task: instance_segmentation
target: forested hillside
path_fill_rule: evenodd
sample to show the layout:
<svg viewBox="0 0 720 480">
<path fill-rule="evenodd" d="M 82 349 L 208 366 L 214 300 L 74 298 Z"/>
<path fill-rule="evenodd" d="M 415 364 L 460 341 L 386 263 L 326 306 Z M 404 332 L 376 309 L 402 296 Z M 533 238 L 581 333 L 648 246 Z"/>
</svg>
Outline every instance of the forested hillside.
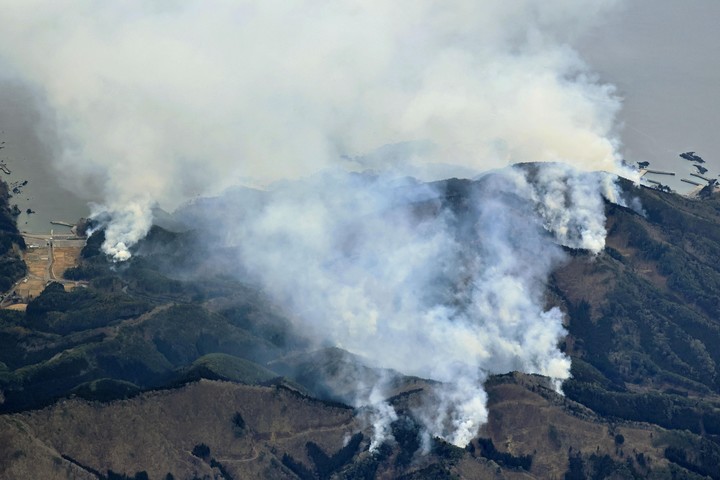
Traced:
<svg viewBox="0 0 720 480">
<path fill-rule="evenodd" d="M 565 302 L 570 318 L 567 350 L 574 357 L 573 368 L 574 379 L 566 383 L 564 389 L 567 395 L 602 414 L 632 420 L 652 422 L 667 428 L 682 429 L 707 435 L 720 435 L 720 426 L 718 362 L 720 358 L 720 265 L 720 200 L 716 197 L 703 200 L 693 200 L 644 188 L 638 190 L 646 215 L 641 215 L 618 206 L 608 206 L 608 243 L 605 254 L 594 260 L 578 254 L 570 264 L 555 274 L 555 291 Z"/>
<path fill-rule="evenodd" d="M 68 291 L 53 283 L 22 312 L 0 311 L 0 422 L 0 476 L 66 478 L 309 478 L 720 478 L 720 265 L 720 198 L 695 200 L 625 184 L 627 194 L 640 198 L 645 214 L 607 203 L 608 246 L 599 256 L 567 249 L 568 262 L 553 274 L 546 301 L 565 310 L 568 335 L 561 346 L 572 359 L 573 378 L 565 382 L 561 397 L 543 377 L 515 374 L 495 376 L 488 380 L 489 421 L 465 450 L 435 439 L 424 445 L 414 409 L 423 396 L 432 394 L 432 382 L 408 376 L 393 386 L 391 403 L 399 414 L 391 429 L 395 439 L 374 452 L 368 451 L 371 430 L 362 410 L 339 402 L 347 385 L 338 378 L 351 369 L 373 371 L 358 359 L 337 348 L 316 350 L 293 326 L 290 313 L 275 307 L 258 286 L 245 281 L 228 265 L 212 261 L 203 232 L 174 233 L 155 227 L 126 264 L 113 264 L 98 250 L 104 236 L 100 230 L 89 239 L 80 266 L 67 272 L 69 278 L 88 280 L 88 287 Z M 461 209 L 471 183 L 447 182 L 446 201 Z M 7 230 L 10 240 L 19 239 L 11 221 Z M 2 275 L 18 278 L 9 267 Z"/>
<path fill-rule="evenodd" d="M 26 273 L 26 268 L 20 257 L 19 249 L 25 249 L 25 243 L 17 228 L 16 223 L 17 206 L 10 208 L 10 194 L 7 183 L 0 181 L 0 292 L 5 292 L 20 278 Z"/>
</svg>

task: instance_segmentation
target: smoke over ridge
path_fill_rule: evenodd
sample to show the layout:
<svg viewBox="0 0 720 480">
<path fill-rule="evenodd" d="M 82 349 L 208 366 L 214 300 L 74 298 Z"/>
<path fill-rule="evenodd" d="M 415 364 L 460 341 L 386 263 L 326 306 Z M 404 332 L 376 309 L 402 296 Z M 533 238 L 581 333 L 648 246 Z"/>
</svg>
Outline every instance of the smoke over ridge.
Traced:
<svg viewBox="0 0 720 480">
<path fill-rule="evenodd" d="M 13 75 L 42 89 L 65 143 L 56 167 L 76 189 L 98 184 L 102 194 L 93 214 L 107 220 L 104 251 L 118 261 L 130 259 L 130 248 L 149 231 L 155 202 L 171 209 L 198 195 L 215 194 L 237 183 L 268 188 L 263 205 L 237 205 L 222 224 L 211 224 L 237 252 L 237 262 L 315 337 L 367 358 L 377 366 L 444 382 L 433 403 L 418 413 L 428 432 L 462 446 L 475 434 L 487 415 L 482 382 L 488 374 L 519 370 L 547 375 L 559 383 L 568 377 L 570 362 L 556 347 L 564 332 L 560 310 L 544 306 L 544 285 L 550 272 L 565 259 L 559 245 L 599 252 L 605 244 L 603 197 L 616 202 L 611 176 L 590 171 L 620 172 L 614 121 L 621 104 L 611 86 L 600 84 L 568 44 L 619 2 L 612 0 L 505 1 L 497 0 L 436 2 L 431 0 L 238 2 L 164 1 L 93 2 L 86 0 L 52 3 L 3 1 L 4 28 L 0 32 L 0 67 L 6 76 Z M 407 179 L 406 175 L 425 180 L 481 174 L 468 191 L 469 205 L 451 207 L 439 199 L 439 189 Z M 359 405 L 374 405 L 375 446 L 387 436 L 394 413 L 377 387 L 353 400 Z M 530 168 L 503 168 L 516 162 L 556 162 Z M 374 175 L 349 174 L 372 169 Z"/>
<path fill-rule="evenodd" d="M 433 184 L 387 181 L 385 177 L 328 172 L 269 191 L 267 200 L 244 207 L 242 201 L 227 208 L 242 221 L 224 228 L 226 246 L 235 246 L 239 262 L 269 295 L 302 323 L 304 333 L 365 358 L 371 365 L 445 383 L 434 402 L 419 412 L 429 433 L 463 446 L 472 438 L 486 418 L 483 383 L 487 375 L 515 370 L 549 376 L 557 387 L 569 376 L 570 360 L 556 348 L 565 333 L 559 308 L 545 308 L 545 286 L 548 275 L 566 259 L 560 245 L 601 252 L 605 237 L 603 196 L 615 197 L 610 174 L 595 172 L 583 173 L 563 164 L 539 164 L 524 168 L 512 167 L 489 173 L 475 181 L 455 180 Z M 387 433 L 390 407 L 380 401 L 376 387 L 366 396 L 353 399 L 360 405 L 378 405 L 376 434 Z"/>
<path fill-rule="evenodd" d="M 116 212 L 113 223 L 124 223 L 108 238 L 107 251 L 126 259 L 139 226 L 147 223 L 148 209 L 125 209 L 130 202 L 147 207 L 155 200 L 170 208 L 197 194 L 214 193 L 234 183 L 263 184 L 282 178 L 295 178 L 338 164 L 349 170 L 373 168 L 433 176 L 429 163 L 461 165 L 477 171 L 523 161 L 565 161 L 586 169 L 614 170 L 613 119 L 620 105 L 610 86 L 598 84 L 568 43 L 617 2 L 609 0 L 538 2 L 527 0 L 519 2 L 457 0 L 440 4 L 431 0 L 318 2 L 307 0 L 283 2 L 201 2 L 128 1 L 120 4 L 82 0 L 48 4 L 33 0 L 3 2 L 4 29 L 0 33 L 0 61 L 4 71 L 39 85 L 57 118 L 66 145 L 57 166 L 79 191 L 89 182 L 102 184 L 103 208 Z M 433 148 L 412 151 L 410 156 L 366 162 L 366 154 L 384 145 L 400 142 L 428 142 Z"/>
</svg>

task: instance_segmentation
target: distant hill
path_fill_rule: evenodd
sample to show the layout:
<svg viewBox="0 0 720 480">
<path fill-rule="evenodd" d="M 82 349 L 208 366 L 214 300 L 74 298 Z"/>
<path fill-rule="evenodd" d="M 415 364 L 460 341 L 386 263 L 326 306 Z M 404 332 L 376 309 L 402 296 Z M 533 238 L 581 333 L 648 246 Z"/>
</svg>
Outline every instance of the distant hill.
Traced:
<svg viewBox="0 0 720 480">
<path fill-rule="evenodd" d="M 564 397 L 548 388 L 547 378 L 512 373 L 488 379 L 489 421 L 465 450 L 435 440 L 424 443 L 413 410 L 423 396 L 432 394 L 433 381 L 406 377 L 393 386 L 391 402 L 400 416 L 392 427 L 396 442 L 369 453 L 370 429 L 362 410 L 343 404 L 352 385 L 342 381 L 344 371 L 362 371 L 365 379 L 383 373 L 366 366 L 363 360 L 336 348 L 316 350 L 258 287 L 229 275 L 228 266 L 208 261 L 206 233 L 195 230 L 171 232 L 155 226 L 128 263 L 114 266 L 100 252 L 102 230 L 90 237 L 80 266 L 66 275 L 89 281 L 89 287 L 67 292 L 54 283 L 28 305 L 27 312 L 0 312 L 0 478 L 565 478 L 720 478 L 720 375 L 720 197 L 695 200 L 623 183 L 622 187 L 640 199 L 646 215 L 613 204 L 606 204 L 608 236 L 605 251 L 596 256 L 568 248 L 569 262 L 553 274 L 546 301 L 565 310 L 569 334 L 560 347 L 572 358 L 572 379 L 564 383 Z M 472 182 L 446 182 L 445 201 L 461 204 Z M 260 203 L 257 191 L 235 192 Z"/>
</svg>

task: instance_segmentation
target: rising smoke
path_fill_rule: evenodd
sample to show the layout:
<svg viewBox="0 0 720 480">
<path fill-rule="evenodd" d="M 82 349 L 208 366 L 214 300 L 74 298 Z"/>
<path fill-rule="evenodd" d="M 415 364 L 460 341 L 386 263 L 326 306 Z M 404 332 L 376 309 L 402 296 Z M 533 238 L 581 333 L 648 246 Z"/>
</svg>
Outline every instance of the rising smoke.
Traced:
<svg viewBox="0 0 720 480">
<path fill-rule="evenodd" d="M 338 164 L 347 169 L 390 168 L 407 175 L 434 174 L 427 164 L 458 164 L 477 171 L 523 161 L 563 161 L 588 169 L 614 170 L 613 119 L 620 105 L 610 86 L 599 84 L 568 44 L 617 2 L 612 0 L 552 1 L 457 0 L 440 3 L 430 0 L 324 2 L 311 0 L 269 1 L 174 2 L 138 0 L 123 2 L 4 0 L 0 42 L 0 67 L 40 87 L 57 120 L 66 145 L 57 167 L 79 192 L 89 177 L 102 185 L 104 206 L 117 214 L 114 223 L 125 222 L 107 237 L 106 251 L 126 259 L 140 225 L 148 225 L 152 201 L 170 208 L 193 196 L 217 192 L 233 183 L 260 184 L 301 176 Z M 433 147 L 413 150 L 389 160 L 382 156 L 369 164 L 356 160 L 383 145 L 417 141 Z M 144 208 L 126 210 L 130 203 Z M 444 176 L 453 169 L 439 169 Z"/>
<path fill-rule="evenodd" d="M 603 198 L 616 198 L 610 173 L 582 173 L 567 165 L 550 163 L 506 168 L 485 174 L 474 182 L 457 180 L 427 184 L 376 176 L 326 172 L 270 191 L 264 204 L 243 208 L 242 203 L 228 207 L 241 222 L 224 227 L 226 246 L 235 246 L 239 262 L 273 299 L 294 316 L 307 334 L 364 358 L 370 365 L 443 382 L 431 404 L 418 412 L 430 434 L 465 446 L 487 417 L 482 384 L 488 374 L 515 370 L 549 376 L 558 387 L 569 376 L 570 360 L 556 348 L 565 333 L 559 308 L 545 309 L 545 287 L 548 275 L 566 259 L 561 246 L 584 249 L 596 254 L 603 249 L 605 236 Z M 392 409 L 382 402 L 382 380 L 372 378 L 373 388 L 359 388 L 358 406 L 374 403 L 376 435 L 387 434 Z M 353 371 L 353 381 L 368 383 Z"/>
<path fill-rule="evenodd" d="M 428 432 L 462 446 L 486 418 L 483 381 L 488 374 L 516 370 L 541 373 L 559 382 L 569 377 L 569 360 L 556 347 L 564 332 L 560 310 L 543 307 L 546 276 L 564 259 L 560 245 L 598 252 L 604 247 L 603 197 L 614 201 L 611 177 L 593 171 L 619 172 L 614 120 L 621 104 L 610 86 L 599 83 L 568 44 L 619 2 L 612 0 L 507 1 L 502 0 L 280 1 L 165 2 L 161 1 L 96 2 L 85 0 L 54 2 L 2 1 L 4 26 L 0 34 L 0 67 L 42 90 L 57 119 L 65 149 L 56 164 L 67 180 L 93 178 L 105 195 L 94 211 L 98 218 L 108 218 L 104 251 L 118 261 L 130 259 L 130 248 L 149 231 L 154 203 L 171 208 L 196 196 L 216 193 L 233 184 L 268 187 L 268 200 L 260 208 L 237 207 L 222 224 L 213 225 L 238 252 L 238 262 L 314 336 L 367 358 L 376 366 L 445 382 L 423 416 Z M 531 168 L 507 168 L 483 174 L 468 192 L 472 204 L 463 208 L 446 204 L 443 187 L 420 184 L 406 176 L 427 180 L 487 172 L 516 162 L 557 162 Z M 376 387 L 356 403 L 376 405 L 376 445 L 387 433 L 393 413 Z"/>
</svg>

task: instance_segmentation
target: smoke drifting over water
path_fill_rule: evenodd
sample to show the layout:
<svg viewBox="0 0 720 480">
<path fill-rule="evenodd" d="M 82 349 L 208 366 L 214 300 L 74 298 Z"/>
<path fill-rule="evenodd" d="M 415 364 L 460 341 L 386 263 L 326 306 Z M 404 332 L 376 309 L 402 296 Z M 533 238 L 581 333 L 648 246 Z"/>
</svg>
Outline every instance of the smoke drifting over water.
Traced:
<svg viewBox="0 0 720 480">
<path fill-rule="evenodd" d="M 214 193 L 236 182 L 258 185 L 285 178 L 297 178 L 337 164 L 349 170 L 372 168 L 432 176 L 428 163 L 453 164 L 480 171 L 521 161 L 565 161 L 586 169 L 614 169 L 613 119 L 620 105 L 610 86 L 598 84 L 568 43 L 617 2 L 609 0 L 552 1 L 457 0 L 439 3 L 429 0 L 319 2 L 308 0 L 273 2 L 240 1 L 208 2 L 129 1 L 120 3 L 79 0 L 61 2 L 3 1 L 3 28 L 0 34 L 0 66 L 42 89 L 59 122 L 66 146 L 60 167 L 85 183 L 89 179 L 102 184 L 104 207 L 117 213 L 114 222 L 149 222 L 123 210 L 131 203 L 148 207 L 155 200 L 168 209 L 197 194 Z M 432 146 L 389 159 L 382 156 L 367 164 L 365 155 L 385 145 L 420 141 Z M 136 240 L 137 224 L 116 227 L 117 237 L 108 237 L 107 251 L 123 251 Z"/>
<path fill-rule="evenodd" d="M 486 417 L 483 381 L 487 374 L 518 370 L 541 373 L 559 382 L 569 376 L 569 361 L 556 347 L 564 332 L 560 310 L 544 308 L 543 291 L 548 274 L 564 259 L 559 245 L 599 252 L 604 246 L 603 196 L 613 201 L 611 177 L 590 170 L 619 171 L 613 124 L 620 105 L 610 86 L 599 84 L 568 44 L 618 2 L 610 0 L 554 1 L 457 0 L 439 3 L 429 0 L 319 2 L 310 0 L 251 2 L 154 1 L 49 3 L 3 1 L 4 28 L 0 32 L 0 67 L 42 89 L 59 122 L 66 147 L 59 166 L 79 178 L 100 183 L 104 197 L 94 211 L 107 221 L 105 251 L 117 261 L 128 260 L 131 248 L 151 226 L 151 206 L 158 202 L 169 209 L 197 195 L 213 194 L 235 184 L 271 187 L 262 205 L 239 205 L 225 223 L 211 226 L 237 247 L 238 262 L 317 338 L 369 358 L 378 366 L 445 382 L 425 418 L 428 431 L 460 445 L 470 440 Z M 486 174 L 469 190 L 470 205 L 451 207 L 438 199 L 438 190 L 403 178 L 408 175 L 425 180 L 479 173 L 518 162 L 559 162 L 526 169 L 510 168 Z M 375 394 L 356 399 L 358 404 L 377 404 L 377 444 L 394 412 Z M 372 177 L 347 172 L 374 170 Z"/>
</svg>

